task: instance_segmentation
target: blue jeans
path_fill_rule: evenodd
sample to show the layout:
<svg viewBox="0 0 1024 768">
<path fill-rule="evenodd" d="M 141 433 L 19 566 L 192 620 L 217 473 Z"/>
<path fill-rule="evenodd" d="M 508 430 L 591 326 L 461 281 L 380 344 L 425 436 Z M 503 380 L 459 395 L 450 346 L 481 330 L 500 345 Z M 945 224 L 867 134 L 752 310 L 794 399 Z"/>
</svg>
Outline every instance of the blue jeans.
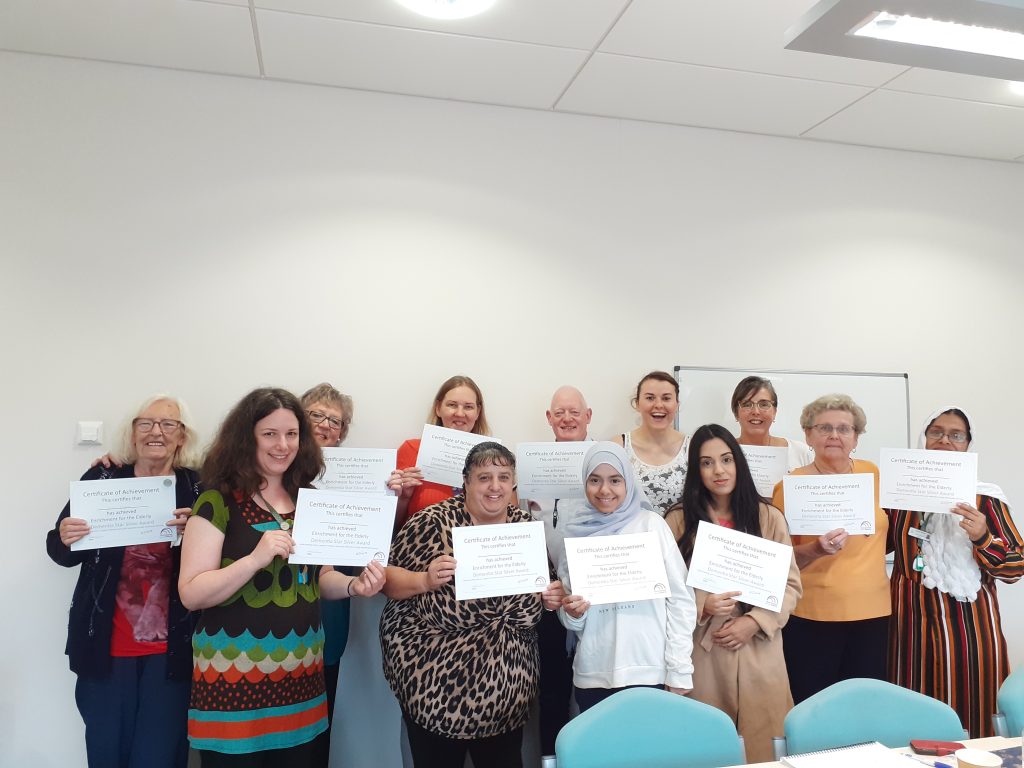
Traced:
<svg viewBox="0 0 1024 768">
<path fill-rule="evenodd" d="M 188 760 L 187 719 L 191 680 L 166 680 L 166 656 L 161 653 L 149 656 L 112 658 L 112 673 L 106 678 L 78 677 L 75 694 L 77 705 L 86 727 L 86 746 L 89 768 L 186 768 Z"/>
</svg>

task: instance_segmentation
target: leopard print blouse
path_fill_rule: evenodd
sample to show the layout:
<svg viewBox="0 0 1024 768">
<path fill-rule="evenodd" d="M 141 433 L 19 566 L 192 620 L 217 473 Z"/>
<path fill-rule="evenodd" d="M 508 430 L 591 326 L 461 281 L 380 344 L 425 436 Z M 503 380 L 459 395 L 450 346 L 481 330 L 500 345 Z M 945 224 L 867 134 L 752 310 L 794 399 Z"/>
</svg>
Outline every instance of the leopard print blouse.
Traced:
<svg viewBox="0 0 1024 768">
<path fill-rule="evenodd" d="M 384 673 L 405 714 L 424 729 L 449 738 L 466 739 L 485 738 L 509 732 L 524 725 L 538 686 L 538 655 L 535 628 L 543 610 L 537 593 L 457 601 L 453 581 L 434 591 L 386 603 L 380 626 Z M 429 507 L 409 519 L 392 546 L 389 564 L 424 572 L 431 561 L 442 554 L 452 555 L 452 527 L 473 525 L 462 498 L 455 497 Z M 509 523 L 530 521 L 530 514 L 510 505 L 508 512 Z"/>
</svg>

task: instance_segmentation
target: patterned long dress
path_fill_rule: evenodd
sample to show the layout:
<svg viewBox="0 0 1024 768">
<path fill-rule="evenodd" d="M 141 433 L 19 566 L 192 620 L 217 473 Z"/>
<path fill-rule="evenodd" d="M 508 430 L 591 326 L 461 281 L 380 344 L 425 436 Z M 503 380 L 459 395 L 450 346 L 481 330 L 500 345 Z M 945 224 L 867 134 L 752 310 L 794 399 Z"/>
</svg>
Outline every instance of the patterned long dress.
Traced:
<svg viewBox="0 0 1024 768">
<path fill-rule="evenodd" d="M 981 572 L 981 587 L 974 602 L 960 602 L 950 595 L 922 585 L 922 574 L 913 569 L 913 561 L 920 551 L 919 541 L 908 534 L 911 528 L 922 528 L 922 514 L 890 509 L 889 544 L 895 555 L 891 584 L 893 614 L 890 629 L 888 672 L 892 682 L 948 703 L 956 710 L 972 738 L 994 735 L 990 718 L 995 711 L 997 690 L 1009 672 L 1006 643 L 1000 624 L 996 580 L 1011 583 L 1024 576 L 1024 544 L 1005 504 L 992 497 L 978 496 L 976 508 L 987 516 L 989 535 L 974 547 L 974 558 Z"/>
</svg>

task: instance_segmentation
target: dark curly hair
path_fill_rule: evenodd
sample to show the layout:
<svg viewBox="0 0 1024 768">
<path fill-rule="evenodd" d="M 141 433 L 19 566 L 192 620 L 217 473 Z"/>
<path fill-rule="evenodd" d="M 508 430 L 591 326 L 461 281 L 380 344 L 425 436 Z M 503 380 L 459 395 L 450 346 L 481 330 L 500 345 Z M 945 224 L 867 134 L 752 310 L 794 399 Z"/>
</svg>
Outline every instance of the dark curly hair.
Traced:
<svg viewBox="0 0 1024 768">
<path fill-rule="evenodd" d="M 264 485 L 264 479 L 257 468 L 255 424 L 277 410 L 286 409 L 295 414 L 298 423 L 299 441 L 297 454 L 282 478 L 285 490 L 295 499 L 299 488 L 306 487 L 324 470 L 322 453 L 312 433 L 310 425 L 297 397 L 286 390 L 278 388 L 260 388 L 249 393 L 239 401 L 224 419 L 205 459 L 201 472 L 202 482 L 205 488 L 219 490 L 223 493 L 239 492 L 246 496 L 252 495 Z"/>
</svg>

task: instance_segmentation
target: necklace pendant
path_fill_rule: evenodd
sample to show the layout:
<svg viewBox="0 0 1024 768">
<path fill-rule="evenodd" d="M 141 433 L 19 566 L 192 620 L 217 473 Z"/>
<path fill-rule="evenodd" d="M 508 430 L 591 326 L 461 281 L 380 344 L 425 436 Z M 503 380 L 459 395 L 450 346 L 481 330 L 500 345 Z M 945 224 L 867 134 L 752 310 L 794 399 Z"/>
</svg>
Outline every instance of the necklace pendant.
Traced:
<svg viewBox="0 0 1024 768">
<path fill-rule="evenodd" d="M 286 531 L 290 529 L 291 524 L 288 520 L 282 520 L 278 523 L 281 529 Z"/>
<path fill-rule="evenodd" d="M 915 555 L 912 565 L 913 571 L 919 572 L 923 571 L 925 563 L 924 558 L 922 554 Z"/>
</svg>

